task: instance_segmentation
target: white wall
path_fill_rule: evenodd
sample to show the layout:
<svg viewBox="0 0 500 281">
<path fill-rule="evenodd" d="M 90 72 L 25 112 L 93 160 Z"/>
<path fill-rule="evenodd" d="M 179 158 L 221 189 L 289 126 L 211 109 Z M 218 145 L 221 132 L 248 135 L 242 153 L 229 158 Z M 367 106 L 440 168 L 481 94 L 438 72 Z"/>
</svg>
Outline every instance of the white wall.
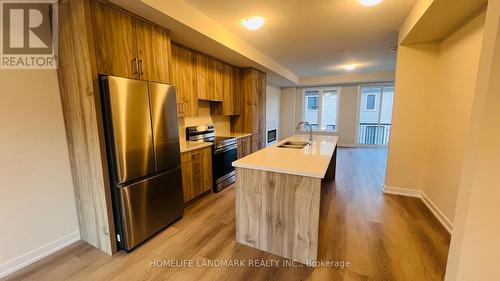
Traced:
<svg viewBox="0 0 500 281">
<path fill-rule="evenodd" d="M 275 86 L 267 85 L 266 90 L 266 145 L 270 145 L 273 143 L 268 143 L 267 135 L 267 131 L 275 129 L 277 130 L 277 140 L 280 139 L 280 134 L 279 130 L 280 124 L 280 120 L 281 98 L 281 89 Z"/>
<path fill-rule="evenodd" d="M 2 225 L 0 233 L 0 276 L 30 260 L 58 248 L 79 238 L 79 229 L 63 117 L 56 72 L 52 70 L 0 70 L 0 126 L 1 130 L 0 149 L 0 221 Z"/>
<path fill-rule="evenodd" d="M 476 85 L 470 129 L 467 139 L 467 143 L 460 183 L 460 189 L 455 216 L 455 225 L 450 247 L 445 281 L 498 280 L 499 273 L 498 264 L 500 260 L 500 224 L 498 218 L 500 211 L 500 175 L 498 171 L 500 164 L 500 132 L 499 127 L 500 113 L 498 109 L 500 105 L 500 61 L 500 0 L 490 0 L 488 8 Z"/>
<path fill-rule="evenodd" d="M 449 229 L 452 229 L 462 164 L 465 152 L 466 138 L 468 132 L 482 40 L 485 13 L 481 13 L 470 19 L 442 41 L 434 44 L 401 46 L 398 51 L 392 131 L 391 135 L 385 184 L 390 189 L 397 188 L 424 193 L 434 206 L 435 211 Z"/>
</svg>

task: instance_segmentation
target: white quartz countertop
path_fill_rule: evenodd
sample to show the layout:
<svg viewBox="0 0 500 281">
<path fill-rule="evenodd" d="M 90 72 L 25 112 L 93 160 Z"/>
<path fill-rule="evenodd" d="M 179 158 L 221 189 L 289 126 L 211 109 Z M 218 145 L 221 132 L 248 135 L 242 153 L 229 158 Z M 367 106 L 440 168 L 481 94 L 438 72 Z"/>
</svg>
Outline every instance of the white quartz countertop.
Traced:
<svg viewBox="0 0 500 281">
<path fill-rule="evenodd" d="M 338 136 L 324 136 L 314 135 L 312 144 L 301 149 L 285 148 L 277 147 L 281 144 L 287 141 L 308 141 L 309 135 L 296 135 L 281 141 L 276 144 L 242 158 L 232 163 L 234 167 L 246 168 L 274 172 L 296 175 L 318 178 L 324 178 L 337 144 L 338 140 Z"/>
</svg>

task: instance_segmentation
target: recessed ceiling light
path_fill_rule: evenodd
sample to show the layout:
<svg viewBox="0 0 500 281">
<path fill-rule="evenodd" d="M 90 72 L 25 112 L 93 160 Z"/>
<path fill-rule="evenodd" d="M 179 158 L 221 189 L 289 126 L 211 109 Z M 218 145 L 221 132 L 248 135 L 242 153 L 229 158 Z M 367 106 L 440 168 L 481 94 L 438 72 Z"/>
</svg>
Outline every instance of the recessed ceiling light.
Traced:
<svg viewBox="0 0 500 281">
<path fill-rule="evenodd" d="M 357 68 L 357 65 L 355 64 L 347 64 L 349 65 L 345 65 L 344 68 L 349 71 L 351 71 Z"/>
<path fill-rule="evenodd" d="M 257 16 L 251 16 L 253 17 L 246 18 L 241 21 L 242 25 L 246 27 L 247 29 L 252 30 L 256 30 L 263 26 L 265 20 L 263 17 Z"/>
<path fill-rule="evenodd" d="M 358 2 L 365 6 L 372 7 L 370 6 L 375 6 L 381 3 L 384 0 L 358 0 Z"/>
</svg>

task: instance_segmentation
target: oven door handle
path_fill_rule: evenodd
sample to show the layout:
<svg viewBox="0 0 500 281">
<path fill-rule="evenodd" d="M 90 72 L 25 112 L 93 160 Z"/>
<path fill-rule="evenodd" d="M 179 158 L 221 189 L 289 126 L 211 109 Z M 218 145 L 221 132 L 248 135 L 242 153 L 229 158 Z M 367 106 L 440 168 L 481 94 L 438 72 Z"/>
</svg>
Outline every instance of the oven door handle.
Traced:
<svg viewBox="0 0 500 281">
<path fill-rule="evenodd" d="M 218 149 L 215 150 L 214 153 L 215 154 L 217 155 L 218 154 L 229 151 L 235 149 L 237 149 L 237 144 L 236 144 L 229 146 Z"/>
</svg>

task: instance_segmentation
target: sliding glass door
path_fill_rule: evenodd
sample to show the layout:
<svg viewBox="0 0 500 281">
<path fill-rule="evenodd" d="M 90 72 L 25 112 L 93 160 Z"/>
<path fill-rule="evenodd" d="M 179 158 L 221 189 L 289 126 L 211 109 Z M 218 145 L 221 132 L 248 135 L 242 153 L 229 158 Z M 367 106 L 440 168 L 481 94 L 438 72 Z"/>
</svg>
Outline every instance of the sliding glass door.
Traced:
<svg viewBox="0 0 500 281">
<path fill-rule="evenodd" d="M 378 86 L 364 86 L 360 88 L 359 112 L 358 137 L 358 144 L 365 145 L 386 146 L 388 143 L 391 129 L 392 109 L 393 105 L 394 89 L 393 85 L 382 85 Z"/>
</svg>

